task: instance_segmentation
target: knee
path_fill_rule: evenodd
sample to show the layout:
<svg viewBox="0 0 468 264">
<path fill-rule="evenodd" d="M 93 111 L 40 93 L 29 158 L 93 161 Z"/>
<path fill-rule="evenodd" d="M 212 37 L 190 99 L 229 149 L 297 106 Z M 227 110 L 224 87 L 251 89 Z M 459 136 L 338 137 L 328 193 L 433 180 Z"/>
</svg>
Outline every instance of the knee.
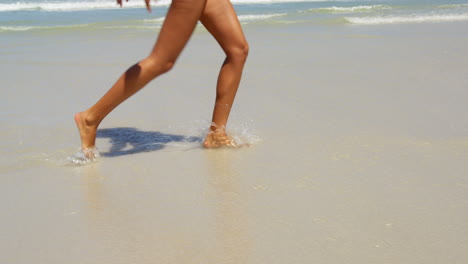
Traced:
<svg viewBox="0 0 468 264">
<path fill-rule="evenodd" d="M 145 67 L 146 65 L 148 69 L 152 75 L 156 76 L 169 72 L 173 67 L 175 63 L 175 60 L 163 60 L 150 56 L 144 60 Z"/>
<path fill-rule="evenodd" d="M 234 46 L 228 50 L 227 55 L 228 59 L 229 59 L 233 61 L 240 62 L 244 63 L 246 60 L 248 56 L 249 50 L 249 46 L 247 42 L 244 42 L 244 43 Z"/>
<path fill-rule="evenodd" d="M 167 61 L 163 63 L 162 63 L 160 67 L 161 74 L 169 72 L 173 67 L 175 65 L 175 61 Z"/>
</svg>

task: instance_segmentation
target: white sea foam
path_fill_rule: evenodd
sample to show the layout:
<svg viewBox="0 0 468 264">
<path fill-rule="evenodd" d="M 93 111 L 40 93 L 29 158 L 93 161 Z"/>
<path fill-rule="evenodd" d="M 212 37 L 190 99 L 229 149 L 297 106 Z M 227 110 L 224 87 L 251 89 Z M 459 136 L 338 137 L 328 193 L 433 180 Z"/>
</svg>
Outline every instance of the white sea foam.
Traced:
<svg viewBox="0 0 468 264">
<path fill-rule="evenodd" d="M 24 31 L 45 30 L 54 30 L 65 29 L 69 30 L 78 29 L 92 28 L 111 29 L 144 29 L 153 30 L 161 28 L 161 23 L 152 22 L 147 24 L 139 25 L 122 25 L 110 26 L 103 24 L 96 23 L 86 24 L 67 25 L 47 26 L 0 26 L 0 32 L 19 32 Z"/>
<path fill-rule="evenodd" d="M 0 3 L 0 12 L 33 10 L 48 11 L 71 11 L 82 10 L 105 9 L 115 9 L 119 8 L 115 0 L 102 0 L 90 1 L 76 2 L 60 1 L 38 2 L 25 2 L 5 3 L 7 4 Z M 327 2 L 327 0 L 232 0 L 232 4 L 261 4 L 284 3 L 307 2 Z M 123 7 L 130 8 L 144 8 L 145 6 L 143 1 L 128 1 L 130 2 L 123 1 Z M 152 2 L 152 6 L 166 6 L 170 4 L 171 0 L 159 0 L 155 2 Z M 333 2 L 347 2 L 350 0 L 329 0 Z"/>
<path fill-rule="evenodd" d="M 146 23 L 160 24 L 161 23 L 165 20 L 165 17 L 159 17 L 161 18 L 149 19 L 144 19 L 143 21 Z"/>
<path fill-rule="evenodd" d="M 275 17 L 279 17 L 287 15 L 286 13 L 280 13 L 278 14 L 270 14 L 252 15 L 239 15 L 238 17 L 239 21 L 249 21 L 264 20 L 269 19 Z"/>
<path fill-rule="evenodd" d="M 0 4 L 0 12 L 13 11 L 25 11 L 29 10 L 52 11 L 73 11 L 82 10 L 105 9 L 115 9 L 120 8 L 115 1 L 85 1 L 83 2 L 24 2 L 20 2 L 5 4 Z M 129 8 L 142 8 L 146 5 L 141 1 L 125 2 L 125 0 L 123 6 Z M 170 1 L 158 1 L 155 5 L 167 5 Z"/>
<path fill-rule="evenodd" d="M 370 5 L 368 6 L 361 6 L 343 7 L 339 7 L 335 6 L 322 8 L 313 8 L 308 10 L 312 12 L 325 13 L 346 13 L 361 12 L 365 12 L 379 10 L 391 9 L 391 7 L 390 6 L 380 5 Z"/>
<path fill-rule="evenodd" d="M 463 8 L 468 8 L 468 4 L 451 4 L 447 5 L 441 5 L 437 7 L 440 9 L 446 9 Z"/>
<path fill-rule="evenodd" d="M 131 29 L 148 30 L 156 30 L 161 28 L 161 26 L 155 25 L 122 25 L 118 26 L 104 26 L 101 28 L 106 29 Z"/>
<path fill-rule="evenodd" d="M 42 27 L 26 26 L 0 26 L 0 32 L 3 31 L 25 31 L 37 29 L 39 29 Z"/>
<path fill-rule="evenodd" d="M 63 29 L 82 28 L 85 28 L 90 26 L 93 24 L 79 24 L 75 25 L 68 25 L 48 26 L 0 26 L 0 32 L 11 31 L 25 31 L 40 30 L 44 30 Z"/>
<path fill-rule="evenodd" d="M 373 25 L 382 24 L 412 23 L 438 22 L 447 22 L 464 21 L 468 21 L 468 13 L 463 14 L 431 15 L 424 15 L 402 16 L 387 16 L 365 17 L 346 17 L 345 20 L 353 24 Z"/>
</svg>

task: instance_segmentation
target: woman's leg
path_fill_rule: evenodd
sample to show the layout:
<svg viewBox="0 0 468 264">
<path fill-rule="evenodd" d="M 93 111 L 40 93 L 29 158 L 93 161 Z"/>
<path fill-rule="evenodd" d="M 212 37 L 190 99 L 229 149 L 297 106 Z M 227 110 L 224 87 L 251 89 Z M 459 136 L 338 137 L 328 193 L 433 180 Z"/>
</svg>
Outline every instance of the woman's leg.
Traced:
<svg viewBox="0 0 468 264">
<path fill-rule="evenodd" d="M 202 14 L 200 20 L 217 41 L 227 56 L 221 68 L 218 79 L 217 86 L 216 99 L 212 119 L 212 124 L 210 128 L 210 132 L 207 136 L 204 142 L 204 146 L 208 148 L 218 147 L 226 145 L 235 145 L 231 138 L 226 134 L 225 129 L 228 119 L 241 78 L 243 69 L 248 53 L 248 45 L 233 7 L 229 0 L 207 0 Z"/>
<path fill-rule="evenodd" d="M 75 119 L 79 132 L 83 149 L 95 147 L 95 143 L 97 127 L 104 118 L 116 107 L 121 103 L 134 94 L 156 77 L 170 70 L 192 34 L 196 25 L 205 6 L 206 0 L 173 0 L 169 9 L 155 45 L 150 55 L 146 58 L 129 68 L 97 103 L 90 108 L 82 112 L 75 115 Z"/>
</svg>

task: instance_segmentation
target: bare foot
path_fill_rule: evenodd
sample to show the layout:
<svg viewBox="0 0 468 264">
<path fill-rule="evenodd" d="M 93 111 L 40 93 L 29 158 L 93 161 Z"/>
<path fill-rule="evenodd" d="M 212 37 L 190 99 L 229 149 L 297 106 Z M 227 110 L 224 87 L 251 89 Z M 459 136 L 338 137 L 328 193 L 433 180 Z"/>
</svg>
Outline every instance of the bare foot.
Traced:
<svg viewBox="0 0 468 264">
<path fill-rule="evenodd" d="M 75 114 L 74 118 L 78 129 L 79 130 L 81 142 L 81 146 L 83 150 L 94 148 L 95 146 L 96 133 L 97 127 L 89 124 L 87 123 L 85 118 L 83 112 Z"/>
<path fill-rule="evenodd" d="M 222 131 L 217 130 L 215 131 L 210 131 L 207 135 L 205 139 L 203 144 L 205 148 L 212 148 L 231 147 L 239 147 L 239 146 L 232 137 L 227 134 L 224 130 Z"/>
</svg>

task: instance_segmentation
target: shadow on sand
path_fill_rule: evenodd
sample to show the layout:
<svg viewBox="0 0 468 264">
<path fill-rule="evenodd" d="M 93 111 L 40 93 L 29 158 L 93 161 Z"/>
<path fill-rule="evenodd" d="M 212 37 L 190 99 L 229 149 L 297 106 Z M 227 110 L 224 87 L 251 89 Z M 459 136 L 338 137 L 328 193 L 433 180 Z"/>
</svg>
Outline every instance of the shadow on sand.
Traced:
<svg viewBox="0 0 468 264">
<path fill-rule="evenodd" d="M 155 151 L 163 149 L 168 143 L 175 142 L 201 142 L 202 138 L 198 137 L 169 134 L 166 134 L 159 132 L 141 131 L 135 128 L 125 127 L 120 128 L 113 128 L 99 129 L 97 132 L 97 138 L 109 138 L 112 145 L 108 152 L 101 153 L 102 156 L 107 157 L 113 157 L 138 153 Z"/>
</svg>

